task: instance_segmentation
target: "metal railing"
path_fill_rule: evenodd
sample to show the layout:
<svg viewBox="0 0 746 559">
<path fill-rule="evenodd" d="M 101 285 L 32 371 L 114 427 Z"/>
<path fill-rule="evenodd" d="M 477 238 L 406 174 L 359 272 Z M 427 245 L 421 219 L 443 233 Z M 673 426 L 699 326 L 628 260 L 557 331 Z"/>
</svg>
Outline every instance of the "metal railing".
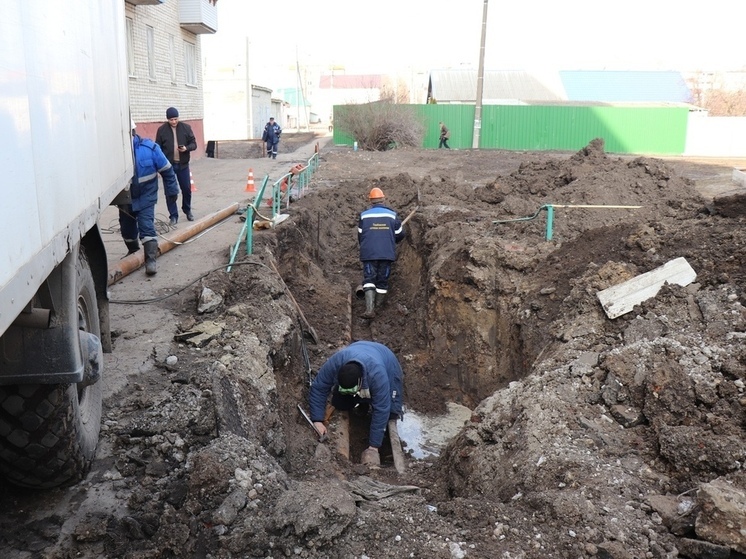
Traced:
<svg viewBox="0 0 746 559">
<path fill-rule="evenodd" d="M 319 168 L 319 151 L 317 143 L 314 155 L 308 159 L 305 166 L 299 164 L 293 167 L 291 171 L 281 177 L 272 184 L 269 201 L 272 211 L 271 217 L 267 218 L 260 213 L 260 207 L 264 199 L 264 193 L 270 179 L 269 174 L 265 176 L 258 192 L 252 203 L 247 206 L 244 224 L 235 244 L 231 248 L 230 260 L 226 271 L 230 272 L 235 261 L 242 241 L 245 241 L 247 255 L 253 254 L 253 230 L 256 217 L 260 217 L 272 226 L 277 222 L 284 202 L 286 210 L 290 206 L 290 202 L 302 198 L 309 189 L 312 176 Z"/>
</svg>

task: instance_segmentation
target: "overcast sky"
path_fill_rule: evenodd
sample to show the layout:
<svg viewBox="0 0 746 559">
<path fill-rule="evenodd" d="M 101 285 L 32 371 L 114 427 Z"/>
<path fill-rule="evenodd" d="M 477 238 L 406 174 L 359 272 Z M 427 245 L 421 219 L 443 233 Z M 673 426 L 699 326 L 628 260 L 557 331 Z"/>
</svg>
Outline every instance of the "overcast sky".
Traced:
<svg viewBox="0 0 746 559">
<path fill-rule="evenodd" d="M 202 36 L 203 55 L 228 66 L 244 59 L 248 36 L 251 72 L 266 81 L 279 69 L 287 71 L 295 66 L 337 67 L 349 74 L 366 73 L 424 72 L 432 69 L 478 67 L 484 0 L 274 0 L 219 0 L 218 5 L 218 33 Z M 745 33 L 746 3 L 742 0 L 712 0 L 702 3 L 667 0 L 489 0 L 484 69 L 560 70 L 599 69 L 713 71 L 746 69 Z"/>
</svg>

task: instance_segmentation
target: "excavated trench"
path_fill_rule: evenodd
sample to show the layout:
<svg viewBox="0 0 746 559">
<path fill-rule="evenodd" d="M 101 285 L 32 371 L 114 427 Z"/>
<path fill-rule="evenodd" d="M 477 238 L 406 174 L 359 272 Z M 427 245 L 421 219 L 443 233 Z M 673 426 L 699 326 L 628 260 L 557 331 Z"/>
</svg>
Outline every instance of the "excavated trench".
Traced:
<svg viewBox="0 0 746 559">
<path fill-rule="evenodd" d="M 365 206 L 365 195 L 370 185 L 361 181 L 317 192 L 298 202 L 290 218 L 276 231 L 278 268 L 312 326 L 322 339 L 318 348 L 310 339 L 294 341 L 288 355 L 308 354 L 311 367 L 315 372 L 335 350 L 355 340 L 375 340 L 388 346 L 397 354 L 405 373 L 405 419 L 398 423 L 405 449 L 414 459 L 434 455 L 468 418 L 471 409 L 497 389 L 524 376 L 544 343 L 539 334 L 516 315 L 517 303 L 513 276 L 504 270 L 499 257 L 505 248 L 497 245 L 485 219 L 464 228 L 463 219 L 469 220 L 468 210 L 440 204 L 432 208 L 422 203 L 422 193 L 432 192 L 439 186 L 428 179 L 418 184 L 405 174 L 377 181 L 401 217 L 417 210 L 407 225 L 407 238 L 398 245 L 398 259 L 392 270 L 391 289 L 385 304 L 373 320 L 361 318 L 365 303 L 356 296 L 361 277 L 356 235 L 356 217 Z M 367 418 L 350 417 L 350 459 L 354 462 L 367 444 Z M 308 378 L 305 359 L 292 359 L 293 365 L 275 363 L 285 384 L 290 379 Z M 283 406 L 291 415 L 294 402 L 307 400 L 307 382 L 291 391 L 292 401 Z M 316 198 L 333 198 L 322 205 Z M 384 465 L 390 455 L 383 449 Z M 332 417 L 331 428 L 339 427 Z"/>
</svg>

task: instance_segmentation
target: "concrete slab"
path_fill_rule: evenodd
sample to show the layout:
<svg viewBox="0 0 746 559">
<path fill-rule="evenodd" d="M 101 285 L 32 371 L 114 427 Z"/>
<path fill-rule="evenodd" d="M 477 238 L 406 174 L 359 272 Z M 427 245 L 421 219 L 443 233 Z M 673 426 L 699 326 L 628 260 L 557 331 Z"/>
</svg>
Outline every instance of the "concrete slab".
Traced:
<svg viewBox="0 0 746 559">
<path fill-rule="evenodd" d="M 685 286 L 692 282 L 696 279 L 696 273 L 684 257 L 679 257 L 655 269 L 624 282 L 598 292 L 598 297 L 607 316 L 612 319 L 631 311 L 634 306 L 655 296 L 665 283 Z"/>
</svg>

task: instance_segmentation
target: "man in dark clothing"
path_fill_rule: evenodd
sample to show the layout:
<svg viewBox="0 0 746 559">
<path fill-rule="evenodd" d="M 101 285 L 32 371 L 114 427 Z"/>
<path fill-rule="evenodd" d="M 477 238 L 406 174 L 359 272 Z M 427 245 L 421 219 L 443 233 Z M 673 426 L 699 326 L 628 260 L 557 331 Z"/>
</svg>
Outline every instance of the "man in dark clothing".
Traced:
<svg viewBox="0 0 746 559">
<path fill-rule="evenodd" d="M 363 264 L 363 286 L 366 308 L 362 318 L 373 318 L 375 314 L 375 308 L 380 307 L 383 303 L 387 294 L 392 262 L 396 261 L 396 254 L 395 245 L 405 237 L 404 228 L 395 211 L 384 205 L 385 198 L 381 189 L 376 187 L 370 191 L 369 196 L 371 207 L 360 214 L 358 228 L 358 238 L 360 250 L 360 259 Z"/>
<path fill-rule="evenodd" d="M 140 138 L 135 132 L 135 124 L 132 120 L 133 145 L 135 161 L 135 172 L 130 189 L 131 203 L 119 206 L 119 221 L 121 234 L 130 254 L 140 251 L 139 241 L 142 241 L 145 254 L 146 275 L 153 275 L 157 273 L 156 262 L 158 244 L 154 221 L 158 190 L 158 173 L 162 176 L 166 196 L 177 196 L 179 188 L 172 166 L 157 144 L 146 138 Z"/>
<path fill-rule="evenodd" d="M 267 156 L 269 158 L 276 159 L 280 137 L 282 130 L 280 126 L 275 121 L 274 117 L 270 117 L 269 121 L 266 125 L 263 133 L 262 140 L 266 142 Z"/>
<path fill-rule="evenodd" d="M 338 351 L 329 358 L 320 369 L 311 386 L 309 395 L 310 417 L 321 436 L 328 431 L 324 422 L 328 395 L 332 394 L 331 404 L 337 409 L 350 411 L 360 404 L 368 404 L 372 410 L 367 449 L 362 453 L 361 464 L 373 466 L 380 465 L 379 452 L 389 420 L 401 418 L 403 409 L 403 371 L 394 353 L 385 345 L 370 341 L 357 341 Z"/>
<path fill-rule="evenodd" d="M 179 120 L 179 111 L 173 107 L 169 107 L 166 112 L 167 122 L 160 126 L 157 131 L 155 140 L 173 167 L 182 193 L 182 210 L 190 222 L 194 220 L 191 205 L 191 175 L 189 167 L 190 157 L 190 152 L 197 149 L 196 139 L 190 125 Z M 170 219 L 170 225 L 175 225 L 178 221 L 178 192 L 176 196 L 168 196 L 166 200 Z"/>
</svg>

